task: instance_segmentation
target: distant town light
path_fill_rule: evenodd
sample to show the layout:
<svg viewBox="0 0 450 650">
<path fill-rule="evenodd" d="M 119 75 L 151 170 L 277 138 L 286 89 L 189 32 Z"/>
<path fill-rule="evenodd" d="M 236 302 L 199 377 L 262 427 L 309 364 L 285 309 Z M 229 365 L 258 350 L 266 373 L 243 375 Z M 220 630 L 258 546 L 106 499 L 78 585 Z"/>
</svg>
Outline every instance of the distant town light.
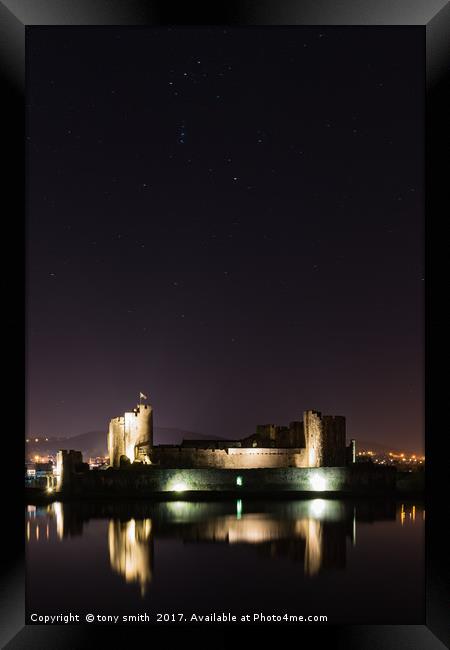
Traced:
<svg viewBox="0 0 450 650">
<path fill-rule="evenodd" d="M 236 484 L 239 486 L 242 486 L 243 484 L 243 477 L 241 476 L 237 476 L 236 480 Z"/>
<path fill-rule="evenodd" d="M 327 486 L 327 484 L 326 479 L 322 476 L 315 474 L 313 474 L 310 478 L 310 482 L 311 486 L 314 491 L 325 491 Z"/>
</svg>

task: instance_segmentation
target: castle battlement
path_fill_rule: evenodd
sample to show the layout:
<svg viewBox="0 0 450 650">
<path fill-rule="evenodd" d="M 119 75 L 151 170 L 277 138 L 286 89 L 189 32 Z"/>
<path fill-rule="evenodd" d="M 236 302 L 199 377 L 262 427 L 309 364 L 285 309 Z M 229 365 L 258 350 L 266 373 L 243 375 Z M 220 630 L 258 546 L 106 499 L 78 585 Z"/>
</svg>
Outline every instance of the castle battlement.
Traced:
<svg viewBox="0 0 450 650">
<path fill-rule="evenodd" d="M 320 411 L 308 410 L 303 413 L 303 420 L 292 420 L 289 425 L 265 424 L 256 426 L 256 432 L 240 440 L 229 441 L 207 440 L 183 440 L 182 445 L 153 445 L 153 408 L 147 404 L 138 404 L 133 410 L 111 420 L 109 425 L 108 446 L 111 467 L 119 467 L 122 461 L 151 463 L 163 467 L 207 468 L 212 467 L 218 468 L 241 469 L 273 467 L 307 467 L 342 466 L 346 465 L 346 442 L 345 417 L 334 415 L 323 415 Z"/>
<path fill-rule="evenodd" d="M 149 463 L 151 450 L 153 446 L 153 410 L 151 406 L 146 404 L 138 404 L 131 412 L 127 412 L 122 416 L 111 419 L 109 426 L 108 437 L 108 449 L 110 460 L 110 464 L 115 467 L 120 466 L 121 458 L 125 457 L 131 462 L 138 460 Z"/>
</svg>

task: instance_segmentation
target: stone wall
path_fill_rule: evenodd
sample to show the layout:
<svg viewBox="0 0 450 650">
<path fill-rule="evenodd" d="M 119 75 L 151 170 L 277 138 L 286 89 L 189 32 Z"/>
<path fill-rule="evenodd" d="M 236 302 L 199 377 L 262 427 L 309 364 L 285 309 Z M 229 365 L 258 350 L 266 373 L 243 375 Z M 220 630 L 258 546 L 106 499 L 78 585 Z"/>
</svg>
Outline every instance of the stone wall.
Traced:
<svg viewBox="0 0 450 650">
<path fill-rule="evenodd" d="M 176 446 L 172 447 L 157 446 L 152 449 L 151 458 L 153 464 L 169 468 L 211 468 L 238 469 L 296 467 L 307 467 L 306 449 L 292 448 L 247 448 L 233 447 L 222 449 L 207 449 Z"/>
<path fill-rule="evenodd" d="M 350 467 L 304 468 L 244 469 L 237 470 L 217 469 L 171 469 L 152 466 L 131 467 L 127 469 L 94 470 L 73 477 L 69 487 L 71 494 L 89 496 L 119 497 L 138 496 L 152 496 L 152 494 L 165 493 L 169 496 L 178 497 L 184 493 L 199 492 L 225 493 L 290 492 L 296 491 L 317 493 L 336 492 L 342 493 L 363 492 L 385 493 L 395 488 L 395 468 L 361 467 L 354 465 Z"/>
</svg>

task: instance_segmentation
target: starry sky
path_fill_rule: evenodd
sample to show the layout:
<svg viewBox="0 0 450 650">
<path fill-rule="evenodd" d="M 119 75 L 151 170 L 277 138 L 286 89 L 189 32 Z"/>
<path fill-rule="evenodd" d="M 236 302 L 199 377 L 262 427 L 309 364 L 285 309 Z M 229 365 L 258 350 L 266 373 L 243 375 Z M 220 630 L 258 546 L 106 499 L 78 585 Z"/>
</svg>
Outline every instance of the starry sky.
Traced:
<svg viewBox="0 0 450 650">
<path fill-rule="evenodd" d="M 155 425 L 232 438 L 253 433 L 256 423 L 289 423 L 310 408 L 347 417 L 347 436 L 423 451 L 423 291 L 424 149 L 423 32 L 414 28 L 306 28 L 302 27 L 56 28 L 27 29 L 27 435 L 68 436 L 106 428 L 110 418 L 132 408 L 143 390 L 155 410 Z"/>
</svg>

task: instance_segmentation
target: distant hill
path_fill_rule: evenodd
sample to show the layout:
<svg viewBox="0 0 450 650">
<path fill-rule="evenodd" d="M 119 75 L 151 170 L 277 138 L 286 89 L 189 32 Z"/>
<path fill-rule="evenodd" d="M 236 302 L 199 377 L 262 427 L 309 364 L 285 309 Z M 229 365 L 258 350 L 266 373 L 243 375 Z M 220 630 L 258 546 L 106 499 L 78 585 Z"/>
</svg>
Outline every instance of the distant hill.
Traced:
<svg viewBox="0 0 450 650">
<path fill-rule="evenodd" d="M 36 444 L 32 438 L 27 445 L 28 456 L 37 454 L 44 455 L 49 453 L 54 454 L 61 448 L 78 450 L 82 451 L 84 458 L 99 456 L 105 456 L 107 453 L 107 433 L 104 431 L 92 431 L 67 438 L 51 438 L 47 441 L 42 440 Z M 177 444 L 181 443 L 183 439 L 206 439 L 223 440 L 224 438 L 199 433 L 176 428 L 155 427 L 154 432 L 154 444 Z M 379 443 L 372 441 L 356 440 L 356 451 L 363 451 L 371 450 L 377 453 L 397 452 L 402 451 L 417 453 L 419 450 L 409 449 L 398 449 Z"/>
<path fill-rule="evenodd" d="M 91 431 L 67 438 L 51 438 L 47 441 L 40 440 L 37 444 L 32 438 L 27 445 L 27 451 L 29 455 L 40 454 L 40 455 L 51 454 L 55 454 L 60 448 L 78 450 L 82 451 L 84 458 L 99 456 L 105 456 L 107 453 L 107 431 Z M 211 439 L 218 440 L 223 439 L 216 436 L 210 436 L 198 433 L 175 428 L 156 427 L 154 430 L 154 444 L 176 444 L 181 443 L 183 439 Z"/>
<path fill-rule="evenodd" d="M 356 445 L 357 451 L 364 451 L 371 450 L 378 453 L 385 453 L 389 451 L 395 451 L 391 448 L 386 446 L 381 443 L 373 442 L 375 441 L 370 441 L 360 440 L 356 439 Z"/>
<path fill-rule="evenodd" d="M 407 447 L 400 449 L 396 447 L 386 445 L 372 441 L 365 441 L 356 439 L 356 451 L 367 451 L 371 450 L 379 454 L 391 452 L 396 453 L 404 452 L 411 453 L 419 453 L 420 450 Z"/>
</svg>

